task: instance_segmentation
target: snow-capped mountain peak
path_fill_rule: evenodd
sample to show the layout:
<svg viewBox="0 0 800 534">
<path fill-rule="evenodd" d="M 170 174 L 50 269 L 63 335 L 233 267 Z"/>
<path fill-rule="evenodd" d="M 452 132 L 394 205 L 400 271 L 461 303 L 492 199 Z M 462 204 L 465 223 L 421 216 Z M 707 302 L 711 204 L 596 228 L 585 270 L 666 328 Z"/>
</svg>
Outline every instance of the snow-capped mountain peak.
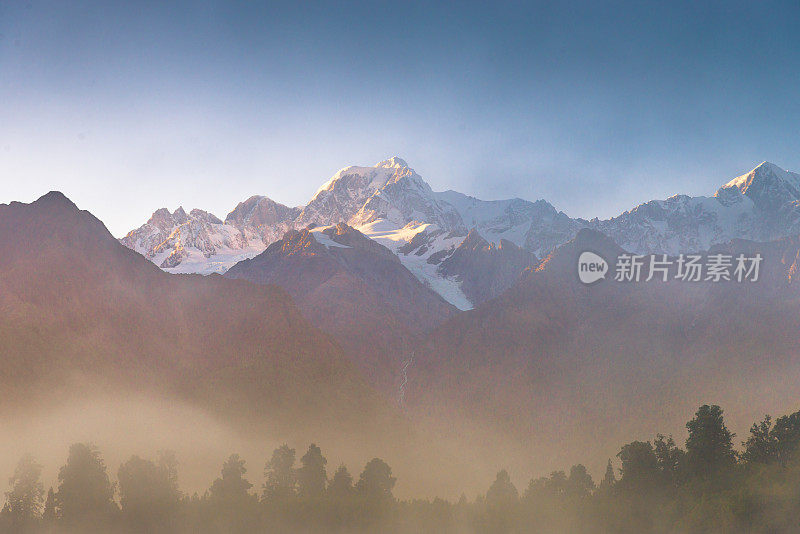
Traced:
<svg viewBox="0 0 800 534">
<path fill-rule="evenodd" d="M 299 208 L 290 208 L 265 196 L 255 195 L 240 203 L 226 217 L 225 224 L 232 226 L 239 230 L 245 243 L 253 243 L 256 247 L 260 243 L 265 246 L 281 237 L 286 231 L 292 227 L 291 222 L 299 212 Z"/>
<path fill-rule="evenodd" d="M 532 202 L 517 198 L 491 201 L 482 200 L 450 190 L 436 194 L 438 198 L 454 206 L 460 214 L 465 227 L 476 229 L 485 240 L 497 244 L 502 240 L 507 240 L 518 246 L 527 248 L 538 255 L 545 255 L 556 246 L 570 239 L 584 223 L 570 218 L 543 199 Z"/>
<path fill-rule="evenodd" d="M 372 167 L 362 167 L 352 166 L 341 169 L 319 189 L 308 205 L 304 207 L 295 222 L 296 227 L 311 224 L 329 225 L 341 222 L 358 227 L 384 218 L 401 227 L 413 221 L 433 223 L 447 229 L 461 227 L 460 217 L 453 207 L 438 200 L 429 185 L 402 159 L 396 156 L 383 161 Z"/>
<path fill-rule="evenodd" d="M 767 241 L 794 234 L 800 231 L 800 175 L 784 170 L 769 162 L 763 162 L 749 172 L 735 178 L 719 188 L 713 197 L 690 197 L 686 195 L 676 195 L 665 200 L 650 201 L 607 221 L 592 221 L 590 226 L 607 234 L 626 250 L 639 253 L 663 253 L 674 254 L 707 250 L 711 246 L 738 238 Z"/>
<path fill-rule="evenodd" d="M 732 189 L 736 189 L 753 200 L 758 207 L 764 209 L 772 209 L 777 208 L 782 204 L 800 200 L 800 175 L 783 169 L 772 163 L 765 161 L 751 171 L 732 180 L 726 184 L 718 191 L 718 195 Z"/>
<path fill-rule="evenodd" d="M 414 172 L 402 158 L 395 156 L 378 163 L 372 167 L 348 166 L 343 168 L 338 171 L 318 189 L 312 198 L 312 202 L 325 193 L 340 189 L 361 190 L 364 194 L 371 193 L 386 185 L 392 178 L 401 175 L 414 174 Z"/>
<path fill-rule="evenodd" d="M 232 263 L 254 255 L 263 250 L 264 246 L 261 239 L 254 239 L 255 233 L 251 231 L 241 230 L 232 225 L 226 224 L 213 214 L 199 209 L 193 209 L 187 214 L 182 206 L 171 212 L 165 208 L 156 210 L 146 224 L 130 232 L 120 240 L 123 244 L 145 256 L 162 268 L 175 272 L 197 272 L 205 274 L 213 272 L 224 272 Z M 256 242 L 255 244 L 248 244 L 248 236 Z"/>
<path fill-rule="evenodd" d="M 153 213 L 147 223 L 162 229 L 170 228 L 178 224 L 182 224 L 186 222 L 186 214 L 184 208 L 179 206 L 174 212 L 170 212 L 167 208 L 160 208 Z"/>
<path fill-rule="evenodd" d="M 386 160 L 380 162 L 374 167 L 387 168 L 394 168 L 398 169 L 403 168 L 408 168 L 407 162 L 403 159 L 397 156 L 394 156 Z"/>
</svg>

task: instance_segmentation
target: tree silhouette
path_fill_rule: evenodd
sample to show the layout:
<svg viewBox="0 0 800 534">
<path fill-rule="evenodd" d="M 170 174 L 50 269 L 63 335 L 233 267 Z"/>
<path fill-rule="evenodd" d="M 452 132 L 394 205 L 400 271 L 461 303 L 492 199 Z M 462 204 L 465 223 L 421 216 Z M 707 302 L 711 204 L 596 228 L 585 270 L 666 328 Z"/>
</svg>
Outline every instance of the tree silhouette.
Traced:
<svg viewBox="0 0 800 534">
<path fill-rule="evenodd" d="M 295 449 L 290 448 L 285 444 L 274 450 L 271 459 L 267 463 L 265 469 L 266 481 L 264 485 L 263 497 L 265 501 L 276 503 L 284 503 L 294 496 L 296 492 L 297 475 L 294 467 L 295 461 Z"/>
<path fill-rule="evenodd" d="M 505 469 L 498 472 L 495 480 L 487 491 L 486 496 L 486 503 L 490 505 L 504 505 L 518 501 L 519 496 L 518 489 L 512 484 L 509 474 Z"/>
<path fill-rule="evenodd" d="M 327 524 L 329 528 L 335 529 L 347 526 L 352 527 L 355 522 L 356 512 L 358 504 L 355 499 L 355 489 L 353 483 L 353 478 L 346 467 L 344 465 L 340 465 L 333 474 L 326 492 L 326 504 Z"/>
<path fill-rule="evenodd" d="M 778 445 L 777 440 L 772 430 L 772 422 L 770 416 L 766 415 L 764 419 L 758 423 L 753 424 L 750 430 L 750 436 L 743 444 L 745 448 L 741 456 L 744 461 L 751 464 L 764 463 L 771 463 L 778 460 Z"/>
<path fill-rule="evenodd" d="M 57 514 L 55 493 L 52 487 L 50 487 L 47 493 L 47 496 L 45 500 L 43 513 L 42 514 L 42 518 L 46 523 L 50 523 L 54 522 L 57 518 Z"/>
<path fill-rule="evenodd" d="M 777 418 L 771 433 L 776 443 L 777 455 L 777 460 L 784 466 L 795 456 L 796 452 L 800 446 L 800 411 L 795 413 Z"/>
<path fill-rule="evenodd" d="M 578 464 L 573 466 L 570 470 L 569 478 L 567 480 L 567 495 L 578 497 L 588 497 L 594 489 L 595 485 L 585 466 L 581 464 Z"/>
<path fill-rule="evenodd" d="M 635 441 L 623 446 L 618 456 L 621 462 L 619 487 L 624 490 L 636 491 L 649 491 L 656 486 L 659 478 L 658 459 L 650 442 Z"/>
<path fill-rule="evenodd" d="M 718 406 L 703 405 L 698 410 L 694 418 L 686 424 L 689 434 L 686 443 L 688 466 L 691 474 L 702 477 L 707 477 L 712 474 L 731 467 L 735 461 L 735 453 L 732 440 L 734 436 L 725 426 L 722 409 Z"/>
<path fill-rule="evenodd" d="M 683 476 L 682 469 L 684 465 L 685 456 L 685 452 L 677 447 L 672 436 L 667 437 L 659 433 L 653 444 L 654 451 L 657 459 L 657 465 L 662 475 L 662 478 L 665 486 L 675 486 L 680 483 Z"/>
<path fill-rule="evenodd" d="M 118 472 L 120 499 L 123 517 L 128 525 L 136 531 L 147 532 L 154 532 L 158 530 L 166 530 L 172 522 L 180 500 L 174 457 L 171 453 L 163 453 L 158 465 L 151 461 L 134 456 L 121 466 Z"/>
<path fill-rule="evenodd" d="M 487 491 L 485 498 L 485 507 L 478 523 L 479 530 L 485 532 L 499 533 L 508 532 L 511 528 L 516 507 L 519 500 L 519 495 L 517 489 L 511 481 L 508 471 L 504 469 L 497 473 L 496 478 Z"/>
<path fill-rule="evenodd" d="M 253 485 L 244 477 L 247 471 L 244 460 L 237 454 L 232 454 L 222 466 L 221 477 L 214 480 L 209 490 L 206 502 L 210 505 L 207 511 L 209 515 L 202 524 L 197 525 L 191 530 L 208 530 L 212 532 L 237 533 L 246 533 L 253 532 L 256 528 L 258 502 L 255 496 L 249 493 Z"/>
<path fill-rule="evenodd" d="M 354 494 L 353 478 L 347 469 L 345 465 L 340 465 L 335 472 L 331 480 L 327 490 L 328 497 L 333 501 L 343 502 L 349 500 Z"/>
<path fill-rule="evenodd" d="M 67 463 L 60 470 L 58 476 L 59 486 L 55 496 L 59 518 L 67 524 L 73 524 L 101 526 L 109 522 L 111 514 L 117 509 L 113 499 L 115 490 L 109 479 L 105 464 L 96 448 L 90 444 L 77 443 L 70 446 Z"/>
<path fill-rule="evenodd" d="M 617 482 L 614 472 L 613 465 L 611 459 L 608 459 L 607 465 L 604 476 L 601 482 L 599 487 L 604 490 L 612 488 Z"/>
<path fill-rule="evenodd" d="M 387 502 L 393 500 L 392 491 L 396 482 L 396 478 L 391 476 L 392 472 L 388 464 L 379 458 L 372 458 L 366 465 L 360 476 L 355 488 L 359 494 L 372 501 Z"/>
<path fill-rule="evenodd" d="M 40 479 L 42 468 L 29 454 L 20 459 L 12 476 L 9 480 L 10 491 L 6 492 L 6 504 L 3 510 L 4 521 L 19 532 L 32 528 L 40 517 L 44 494 L 43 486 Z"/>
<path fill-rule="evenodd" d="M 301 459 L 301 466 L 296 473 L 298 492 L 298 496 L 304 500 L 320 500 L 324 497 L 327 481 L 326 467 L 327 461 L 322 455 L 320 448 L 311 443 L 306 453 Z"/>
<path fill-rule="evenodd" d="M 232 454 L 223 465 L 220 478 L 215 479 L 209 491 L 209 498 L 214 502 L 218 504 L 234 504 L 249 500 L 250 496 L 248 492 L 253 485 L 243 477 L 246 473 L 245 462 L 238 454 Z"/>
<path fill-rule="evenodd" d="M 392 471 L 388 464 L 379 458 L 372 458 L 365 466 L 355 487 L 357 495 L 362 503 L 361 514 L 361 521 L 366 524 L 376 524 L 386 520 L 392 507 L 395 503 L 392 491 L 396 482 L 396 478 L 392 476 Z"/>
</svg>

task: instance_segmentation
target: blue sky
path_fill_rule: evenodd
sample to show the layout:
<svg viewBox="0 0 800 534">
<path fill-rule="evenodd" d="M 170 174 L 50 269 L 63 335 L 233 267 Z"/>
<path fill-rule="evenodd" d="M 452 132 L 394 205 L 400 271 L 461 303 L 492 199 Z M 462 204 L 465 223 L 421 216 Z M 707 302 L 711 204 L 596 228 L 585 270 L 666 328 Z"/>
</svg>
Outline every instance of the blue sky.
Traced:
<svg viewBox="0 0 800 534">
<path fill-rule="evenodd" d="M 251 194 L 264 194 L 288 205 L 304 204 L 321 184 L 339 168 L 352 164 L 370 165 L 394 154 L 404 158 L 437 190 L 454 189 L 483 198 L 545 198 L 571 216 L 611 216 L 644 201 L 677 193 L 712 194 L 720 184 L 766 160 L 800 171 L 800 5 L 796 2 L 498 2 L 337 2 L 333 3 L 175 2 L 0 2 L 0 202 L 33 200 L 50 189 L 59 189 L 102 219 L 117 236 L 140 224 L 158 207 L 200 207 L 222 216 Z"/>
</svg>

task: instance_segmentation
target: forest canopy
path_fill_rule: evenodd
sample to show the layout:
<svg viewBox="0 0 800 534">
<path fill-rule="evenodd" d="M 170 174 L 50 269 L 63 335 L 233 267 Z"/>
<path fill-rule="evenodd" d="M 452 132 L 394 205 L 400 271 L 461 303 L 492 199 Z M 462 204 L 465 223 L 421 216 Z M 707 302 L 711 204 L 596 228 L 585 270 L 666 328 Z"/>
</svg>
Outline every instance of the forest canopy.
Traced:
<svg viewBox="0 0 800 534">
<path fill-rule="evenodd" d="M 800 411 L 774 420 L 769 416 L 754 424 L 738 448 L 719 405 L 703 405 L 686 424 L 688 436 L 682 448 L 671 436 L 659 434 L 649 441 L 633 441 L 622 446 L 597 483 L 582 464 L 531 480 L 519 489 L 506 469 L 501 468 L 484 493 L 471 500 L 397 500 L 393 493 L 396 482 L 390 466 L 380 458 L 370 459 L 356 477 L 343 464 L 331 469 L 321 449 L 312 442 L 302 454 L 287 445 L 279 446 L 254 474 L 238 454 L 233 454 L 222 464 L 219 475 L 203 494 L 186 495 L 179 487 L 178 459 L 168 450 L 151 459 L 133 456 L 117 468 L 115 480 L 97 447 L 86 443 L 73 443 L 58 474 L 57 486 L 46 491 L 41 480 L 42 467 L 31 455 L 22 457 L 9 481 L 5 504 L 0 513 L 0 533 L 120 532 L 127 533 L 380 532 L 410 533 L 597 532 L 641 533 L 646 532 L 796 532 L 800 506 Z"/>
</svg>

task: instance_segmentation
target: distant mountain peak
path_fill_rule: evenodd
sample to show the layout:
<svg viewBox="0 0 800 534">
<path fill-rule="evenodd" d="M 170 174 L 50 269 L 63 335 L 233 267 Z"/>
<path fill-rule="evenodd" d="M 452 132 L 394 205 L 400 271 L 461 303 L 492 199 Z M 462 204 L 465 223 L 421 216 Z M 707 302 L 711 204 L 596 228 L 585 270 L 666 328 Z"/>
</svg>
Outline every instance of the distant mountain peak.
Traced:
<svg viewBox="0 0 800 534">
<path fill-rule="evenodd" d="M 467 234 L 460 246 L 461 247 L 467 248 L 475 250 L 482 248 L 489 248 L 490 244 L 480 233 L 474 226 Z"/>
<path fill-rule="evenodd" d="M 393 157 L 371 167 L 353 166 L 342 168 L 321 187 L 295 220 L 295 226 L 304 226 L 311 222 L 328 225 L 344 222 L 356 228 L 380 220 L 386 220 L 401 228 L 411 222 L 423 222 L 435 224 L 444 229 L 462 228 L 462 222 L 458 214 L 451 205 L 439 201 L 429 185 L 399 157 Z"/>
<path fill-rule="evenodd" d="M 53 190 L 47 193 L 36 200 L 33 204 L 40 205 L 61 205 L 68 208 L 77 209 L 77 206 L 65 195 L 62 192 Z"/>
<path fill-rule="evenodd" d="M 392 157 L 382 161 L 375 165 L 376 168 L 408 168 L 408 164 L 405 160 L 397 156 Z"/>
<path fill-rule="evenodd" d="M 83 247 L 87 250 L 97 251 L 96 245 L 104 245 L 117 242 L 102 222 L 89 212 L 78 208 L 75 203 L 60 191 L 51 191 L 31 203 L 15 202 L 8 204 L 0 204 L 0 235 L 5 224 L 6 231 L 16 232 L 20 230 L 19 226 L 33 224 L 35 231 L 17 235 L 24 235 L 23 246 L 19 247 L 19 254 L 27 254 L 36 243 L 47 241 L 68 248 L 72 247 L 76 249 Z M 24 224 L 19 218 L 23 213 L 26 218 Z M 7 250 L 2 255 L 10 254 Z"/>
<path fill-rule="evenodd" d="M 368 184 L 372 192 L 387 184 L 393 178 L 400 176 L 411 175 L 415 174 L 404 159 L 394 156 L 371 167 L 356 166 L 352 165 L 343 168 L 338 171 L 317 190 L 312 200 L 316 199 L 323 193 L 332 191 L 336 188 L 343 188 L 351 189 L 355 187 L 363 187 Z M 394 173 L 380 172 L 384 169 L 396 171 Z M 371 178 L 365 181 L 367 177 Z"/>
<path fill-rule="evenodd" d="M 721 189 L 735 187 L 746 193 L 750 186 L 752 186 L 754 181 L 769 179 L 776 179 L 782 182 L 788 182 L 793 185 L 800 179 L 800 175 L 783 169 L 772 162 L 764 161 L 749 172 L 735 178 L 724 185 Z"/>
<path fill-rule="evenodd" d="M 318 189 L 312 198 L 312 202 L 327 195 L 345 191 L 356 193 L 360 200 L 365 200 L 376 191 L 387 184 L 401 169 L 409 169 L 404 161 L 399 158 L 394 157 L 379 163 L 372 167 L 355 166 L 351 165 L 343 168 L 338 171 Z"/>
<path fill-rule="evenodd" d="M 768 161 L 762 161 L 754 170 L 762 168 L 767 169 L 772 171 L 777 170 L 784 170 L 775 164 Z"/>
<path fill-rule="evenodd" d="M 718 191 L 716 196 L 722 196 L 726 191 L 735 189 L 752 199 L 755 204 L 762 209 L 773 210 L 783 204 L 800 200 L 800 174 L 795 173 L 785 170 L 770 162 L 764 161 L 748 173 L 735 178 L 726 184 Z"/>
<path fill-rule="evenodd" d="M 266 225 L 277 225 L 283 223 L 287 223 L 292 217 L 294 213 L 292 209 L 265 196 L 259 195 L 253 195 L 244 201 L 239 203 L 225 218 L 225 224 L 230 224 L 239 228 L 251 227 L 256 228 Z"/>
<path fill-rule="evenodd" d="M 183 207 L 178 207 L 174 212 L 170 212 L 168 208 L 161 208 L 156 210 L 151 216 L 147 223 L 161 229 L 187 223 L 188 217 Z"/>
</svg>

